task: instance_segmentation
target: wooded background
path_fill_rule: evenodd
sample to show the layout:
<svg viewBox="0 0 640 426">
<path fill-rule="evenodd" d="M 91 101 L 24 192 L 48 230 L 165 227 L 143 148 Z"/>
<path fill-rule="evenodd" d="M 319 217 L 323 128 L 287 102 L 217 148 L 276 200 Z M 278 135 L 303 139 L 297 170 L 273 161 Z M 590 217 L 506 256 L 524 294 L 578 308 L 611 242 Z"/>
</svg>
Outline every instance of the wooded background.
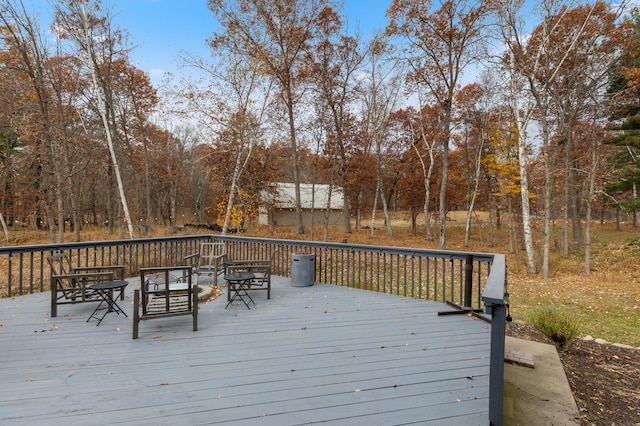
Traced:
<svg viewBox="0 0 640 426">
<path fill-rule="evenodd" d="M 392 0 L 387 11 L 388 26 L 368 39 L 350 31 L 338 2 L 327 0 L 209 0 L 207 5 L 219 23 L 208 40 L 211 57 L 182 56 L 185 75 L 169 76 L 162 88 L 153 87 L 148 76 L 131 63 L 129 37 L 99 0 L 61 0 L 54 3 L 53 25 L 45 29 L 20 0 L 0 0 L 0 217 L 7 240 L 12 228 L 30 227 L 49 230 L 51 242 L 63 241 L 65 227 L 72 228 L 77 241 L 85 224 L 103 225 L 123 236 L 147 236 L 155 226 L 177 227 L 189 223 L 218 223 L 224 231 L 255 225 L 261 195 L 273 182 L 320 183 L 341 189 L 345 195 L 345 232 L 374 222 L 377 215 L 400 209 L 410 211 L 414 229 L 446 249 L 446 212 L 467 210 L 467 242 L 474 211 L 488 212 L 490 226 L 509 225 L 512 241 L 526 248 L 529 270 L 548 276 L 548 259 L 554 238 L 564 252 L 585 250 L 585 274 L 589 273 L 590 223 L 595 220 L 638 221 L 640 170 L 640 97 L 639 14 L 623 4 L 545 0 L 526 4 L 516 0 L 472 1 Z M 392 220 L 386 220 L 388 234 L 393 234 Z M 298 191 L 297 216 L 302 217 Z M 306 232 L 299 219 L 297 233 Z"/>
</svg>

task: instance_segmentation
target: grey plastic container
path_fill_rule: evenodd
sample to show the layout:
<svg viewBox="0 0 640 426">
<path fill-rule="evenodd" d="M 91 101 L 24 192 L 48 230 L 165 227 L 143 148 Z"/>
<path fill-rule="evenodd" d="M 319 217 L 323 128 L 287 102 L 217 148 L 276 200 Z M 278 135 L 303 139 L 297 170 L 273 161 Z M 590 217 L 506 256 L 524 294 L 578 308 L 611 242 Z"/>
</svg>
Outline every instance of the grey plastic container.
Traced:
<svg viewBox="0 0 640 426">
<path fill-rule="evenodd" d="M 296 287 L 313 286 L 315 279 L 315 254 L 301 253 L 292 253 L 291 258 L 291 284 Z"/>
</svg>

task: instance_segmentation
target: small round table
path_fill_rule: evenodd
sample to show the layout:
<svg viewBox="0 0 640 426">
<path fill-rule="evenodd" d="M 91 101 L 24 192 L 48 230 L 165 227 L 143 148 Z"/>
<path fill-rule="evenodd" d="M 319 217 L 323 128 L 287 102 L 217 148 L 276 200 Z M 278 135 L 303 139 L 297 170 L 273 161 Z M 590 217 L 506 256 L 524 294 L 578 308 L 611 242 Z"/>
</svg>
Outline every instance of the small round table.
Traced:
<svg viewBox="0 0 640 426">
<path fill-rule="evenodd" d="M 119 306 L 116 301 L 118 297 L 120 297 L 128 283 L 127 281 L 106 281 L 104 282 L 100 282 L 87 286 L 87 288 L 96 292 L 102 299 L 99 304 L 94 310 L 87 320 L 87 323 L 92 317 L 96 316 L 96 312 L 102 307 L 103 303 L 107 304 L 105 313 L 101 317 L 96 325 L 98 326 L 104 318 L 109 312 L 115 312 L 119 315 L 121 313 L 126 317 L 128 317 L 124 311 Z"/>
<path fill-rule="evenodd" d="M 255 306 L 255 303 L 247 291 L 250 283 L 255 277 L 254 273 L 244 272 L 237 272 L 239 273 L 225 274 L 223 278 L 227 281 L 229 288 L 229 294 L 232 294 L 225 308 L 226 309 L 236 298 L 240 298 L 247 308 L 250 309 L 249 302 L 253 303 Z M 248 298 L 248 301 L 244 298 Z"/>
</svg>

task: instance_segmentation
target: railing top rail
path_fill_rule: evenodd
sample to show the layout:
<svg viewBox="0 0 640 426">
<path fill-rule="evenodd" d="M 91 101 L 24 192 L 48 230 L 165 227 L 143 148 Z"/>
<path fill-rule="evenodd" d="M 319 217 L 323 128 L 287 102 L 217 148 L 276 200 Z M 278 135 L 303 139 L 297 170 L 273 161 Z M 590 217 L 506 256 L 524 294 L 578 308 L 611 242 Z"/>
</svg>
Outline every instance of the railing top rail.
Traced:
<svg viewBox="0 0 640 426">
<path fill-rule="evenodd" d="M 402 254 L 410 256 L 424 256 L 449 259 L 465 259 L 470 253 L 475 261 L 491 262 L 495 255 L 488 253 L 425 249 L 410 247 L 379 246 L 371 245 L 311 241 L 234 236 L 210 235 L 203 234 L 190 236 L 146 238 L 119 240 L 110 240 L 32 245 L 0 247 L 0 255 L 15 253 L 26 253 L 36 251 L 50 251 L 99 247 L 180 241 L 200 240 L 204 238 L 227 241 L 241 241 L 291 246 L 296 247 L 333 248 L 352 251 L 373 252 L 393 254 Z"/>
<path fill-rule="evenodd" d="M 490 274 L 489 275 L 484 289 L 482 295 L 482 299 L 487 306 L 494 305 L 504 305 L 505 301 L 504 300 L 506 288 L 506 263 L 505 256 L 500 254 L 495 254 L 493 260 Z"/>
<path fill-rule="evenodd" d="M 143 238 L 120 240 L 110 240 L 79 242 L 60 243 L 32 245 L 14 246 L 0 247 L 0 255 L 15 253 L 41 252 L 62 250 L 116 246 L 142 244 L 148 244 L 177 241 L 187 241 L 207 239 L 211 239 L 215 236 L 209 235 L 195 235 L 191 236 Z"/>
<path fill-rule="evenodd" d="M 425 249 L 410 247 L 378 246 L 360 244 L 340 243 L 297 240 L 277 239 L 254 237 L 228 236 L 216 235 L 212 237 L 217 240 L 253 242 L 257 244 L 262 243 L 286 245 L 295 247 L 334 248 L 353 251 L 363 251 L 396 254 L 415 255 L 424 255 L 429 257 L 433 257 L 449 259 L 453 258 L 458 259 L 464 259 L 469 255 L 473 255 L 474 261 L 483 261 L 488 262 L 492 261 L 495 255 L 488 253 Z"/>
</svg>

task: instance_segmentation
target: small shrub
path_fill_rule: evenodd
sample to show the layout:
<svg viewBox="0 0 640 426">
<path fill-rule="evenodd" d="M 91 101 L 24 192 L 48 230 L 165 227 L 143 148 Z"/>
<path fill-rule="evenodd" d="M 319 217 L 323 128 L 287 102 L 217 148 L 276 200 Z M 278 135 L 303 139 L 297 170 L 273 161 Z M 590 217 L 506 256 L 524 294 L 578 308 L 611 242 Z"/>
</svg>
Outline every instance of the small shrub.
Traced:
<svg viewBox="0 0 640 426">
<path fill-rule="evenodd" d="M 559 348 L 563 348 L 566 344 L 579 335 L 580 327 L 580 322 L 566 310 L 557 306 L 548 305 L 533 310 L 529 315 L 530 322 L 533 327 L 544 335 L 552 340 Z"/>
</svg>

